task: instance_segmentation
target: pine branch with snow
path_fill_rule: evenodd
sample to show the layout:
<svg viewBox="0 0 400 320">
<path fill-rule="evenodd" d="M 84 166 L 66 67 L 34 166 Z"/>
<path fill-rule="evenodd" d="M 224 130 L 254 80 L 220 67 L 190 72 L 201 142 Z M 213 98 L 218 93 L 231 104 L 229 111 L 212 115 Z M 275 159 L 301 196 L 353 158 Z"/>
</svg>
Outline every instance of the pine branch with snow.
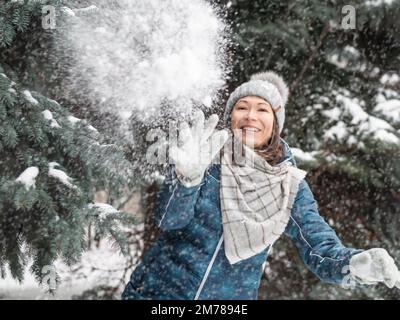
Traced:
<svg viewBox="0 0 400 320">
<path fill-rule="evenodd" d="M 61 257 L 68 265 L 78 262 L 86 247 L 85 236 L 85 227 L 90 224 L 95 225 L 97 236 L 111 238 L 125 254 L 126 239 L 123 227 L 137 222 L 134 217 L 114 209 L 105 214 L 104 207 L 91 205 L 94 189 L 100 185 L 120 189 L 127 184 L 132 176 L 131 165 L 125 158 L 123 150 L 117 144 L 104 144 L 100 133 L 83 119 L 76 118 L 63 108 L 60 104 L 37 93 L 21 87 L 9 78 L 0 67 L 0 173 L 0 234 L 2 235 L 0 245 L 0 271 L 4 275 L 6 266 L 10 269 L 12 276 L 20 281 L 23 281 L 23 271 L 29 258 L 34 261 L 31 269 L 40 283 L 46 274 L 46 266 L 51 266 L 57 257 Z"/>
</svg>

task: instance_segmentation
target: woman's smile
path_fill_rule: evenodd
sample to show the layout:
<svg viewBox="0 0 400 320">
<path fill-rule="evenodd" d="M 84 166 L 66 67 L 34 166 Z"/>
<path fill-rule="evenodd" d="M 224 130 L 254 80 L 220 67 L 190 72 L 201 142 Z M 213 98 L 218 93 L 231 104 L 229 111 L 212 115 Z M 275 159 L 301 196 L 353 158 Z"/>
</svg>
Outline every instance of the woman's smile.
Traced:
<svg viewBox="0 0 400 320">
<path fill-rule="evenodd" d="M 274 116 L 272 108 L 270 104 L 262 98 L 255 96 L 246 96 L 236 102 L 231 114 L 231 127 L 235 135 L 241 138 L 242 142 L 251 147 L 254 148 L 260 147 L 266 144 L 269 140 L 271 138 L 274 120 Z"/>
<path fill-rule="evenodd" d="M 242 129 L 244 131 L 259 132 L 261 131 L 261 129 L 253 126 L 243 125 L 245 126 L 241 126 L 240 129 Z"/>
</svg>

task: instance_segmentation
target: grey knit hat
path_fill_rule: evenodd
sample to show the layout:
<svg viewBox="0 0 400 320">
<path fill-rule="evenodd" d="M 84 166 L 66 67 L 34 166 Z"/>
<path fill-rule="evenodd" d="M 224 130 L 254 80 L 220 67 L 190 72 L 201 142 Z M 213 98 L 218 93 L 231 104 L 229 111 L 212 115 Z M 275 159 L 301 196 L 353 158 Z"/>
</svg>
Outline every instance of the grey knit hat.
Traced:
<svg viewBox="0 0 400 320">
<path fill-rule="evenodd" d="M 276 115 L 278 121 L 279 133 L 281 133 L 283 128 L 285 117 L 285 106 L 288 98 L 289 92 L 288 88 L 283 78 L 274 72 L 270 71 L 262 72 L 252 75 L 249 81 L 242 84 L 235 89 L 230 95 L 226 105 L 223 119 L 225 123 L 229 123 L 231 112 L 236 102 L 241 98 L 247 96 L 257 96 L 262 98 L 271 104 L 271 106 L 275 109 L 279 106 L 281 106 Z"/>
</svg>

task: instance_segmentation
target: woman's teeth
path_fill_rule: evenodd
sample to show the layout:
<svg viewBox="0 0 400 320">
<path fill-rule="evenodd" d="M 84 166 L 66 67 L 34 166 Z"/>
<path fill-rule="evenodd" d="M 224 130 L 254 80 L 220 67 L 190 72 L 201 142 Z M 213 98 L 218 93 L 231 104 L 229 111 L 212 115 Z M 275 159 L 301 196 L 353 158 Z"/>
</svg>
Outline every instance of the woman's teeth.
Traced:
<svg viewBox="0 0 400 320">
<path fill-rule="evenodd" d="M 260 129 L 251 127 L 243 127 L 242 130 L 256 132 L 260 131 Z"/>
</svg>

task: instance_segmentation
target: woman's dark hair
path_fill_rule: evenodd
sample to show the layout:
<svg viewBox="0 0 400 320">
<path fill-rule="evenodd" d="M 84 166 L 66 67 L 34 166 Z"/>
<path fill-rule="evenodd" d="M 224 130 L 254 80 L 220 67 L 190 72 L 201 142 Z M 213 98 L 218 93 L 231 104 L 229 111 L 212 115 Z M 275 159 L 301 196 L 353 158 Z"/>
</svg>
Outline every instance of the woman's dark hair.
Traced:
<svg viewBox="0 0 400 320">
<path fill-rule="evenodd" d="M 266 145 L 265 145 L 260 148 L 255 148 L 255 152 L 265 159 L 269 164 L 273 166 L 278 164 L 284 154 L 284 150 L 283 146 L 281 142 L 278 123 L 275 111 L 271 108 L 273 110 L 274 120 L 271 138 L 269 140 Z"/>
</svg>

